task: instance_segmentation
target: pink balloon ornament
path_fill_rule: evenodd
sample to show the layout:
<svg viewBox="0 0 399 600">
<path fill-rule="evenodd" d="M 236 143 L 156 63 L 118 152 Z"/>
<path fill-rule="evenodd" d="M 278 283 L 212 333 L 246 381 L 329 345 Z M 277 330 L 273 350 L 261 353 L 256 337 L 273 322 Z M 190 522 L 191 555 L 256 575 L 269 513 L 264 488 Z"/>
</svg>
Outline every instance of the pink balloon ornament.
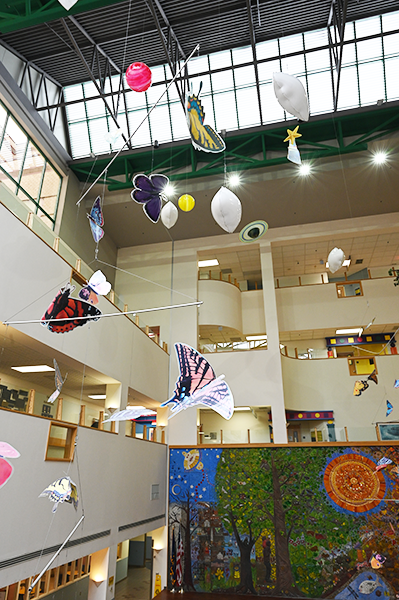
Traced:
<svg viewBox="0 0 399 600">
<path fill-rule="evenodd" d="M 135 62 L 130 65 L 127 69 L 126 74 L 126 79 L 127 83 L 132 90 L 138 92 L 143 92 L 147 90 L 151 85 L 152 81 L 152 74 L 150 68 L 145 64 L 141 62 Z"/>
</svg>

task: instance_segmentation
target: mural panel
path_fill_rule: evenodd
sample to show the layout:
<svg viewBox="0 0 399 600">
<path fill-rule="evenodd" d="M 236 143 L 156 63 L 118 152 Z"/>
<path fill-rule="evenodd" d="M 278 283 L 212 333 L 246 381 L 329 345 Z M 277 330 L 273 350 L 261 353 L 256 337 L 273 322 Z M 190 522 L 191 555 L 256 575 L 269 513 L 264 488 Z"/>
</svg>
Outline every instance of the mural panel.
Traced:
<svg viewBox="0 0 399 600">
<path fill-rule="evenodd" d="M 170 449 L 169 526 L 169 589 L 202 592 L 249 593 L 260 595 L 329 598 L 344 600 L 378 600 L 399 598 L 398 534 L 399 512 L 399 447 L 325 447 L 200 448 Z"/>
</svg>

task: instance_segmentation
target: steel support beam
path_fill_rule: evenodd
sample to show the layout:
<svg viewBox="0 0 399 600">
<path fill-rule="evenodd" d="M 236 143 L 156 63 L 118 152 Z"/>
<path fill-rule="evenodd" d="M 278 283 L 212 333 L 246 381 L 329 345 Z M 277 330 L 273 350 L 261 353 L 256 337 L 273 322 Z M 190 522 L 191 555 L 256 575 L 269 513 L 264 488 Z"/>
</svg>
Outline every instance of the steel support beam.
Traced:
<svg viewBox="0 0 399 600">
<path fill-rule="evenodd" d="M 258 101 L 260 120 L 261 124 L 263 124 L 262 110 L 260 90 L 259 77 L 257 60 L 256 51 L 256 44 L 254 26 L 252 16 L 251 4 L 251 0 L 246 0 L 247 15 L 248 19 L 251 44 L 255 74 L 255 78 L 256 84 Z"/>
<path fill-rule="evenodd" d="M 344 35 L 345 29 L 347 8 L 348 0 L 332 0 L 327 26 L 331 69 L 332 69 L 332 81 L 334 108 L 334 111 L 337 111 L 338 103 L 340 79 L 342 62 L 342 57 L 344 42 Z M 333 70 L 335 66 L 336 74 L 334 78 Z"/>
<path fill-rule="evenodd" d="M 82 53 L 65 19 L 61 19 L 61 22 L 76 53 L 80 59 L 86 70 L 91 80 L 95 86 L 107 109 L 112 119 L 117 127 L 119 128 L 119 125 L 116 116 L 111 108 L 108 103 L 107 99 L 104 94 L 104 86 L 99 86 L 91 68 L 90 67 Z M 127 143 L 127 140 L 124 134 L 121 135 L 125 143 Z M 102 77 L 100 75 L 100 81 L 102 81 Z M 129 142 L 127 146 L 131 147 Z"/>
<path fill-rule="evenodd" d="M 186 57 L 178 40 L 160 4 L 159 0 L 146 0 L 146 4 L 152 15 L 164 52 L 166 58 L 173 77 L 175 76 L 179 59 L 179 54 L 183 61 Z M 175 82 L 176 88 L 184 111 L 185 109 L 185 99 L 187 87 L 187 69 L 185 75 L 180 82 L 181 88 L 178 81 Z M 155 8 L 154 1 L 168 29 L 168 39 L 165 35 L 159 22 L 158 16 Z"/>
</svg>

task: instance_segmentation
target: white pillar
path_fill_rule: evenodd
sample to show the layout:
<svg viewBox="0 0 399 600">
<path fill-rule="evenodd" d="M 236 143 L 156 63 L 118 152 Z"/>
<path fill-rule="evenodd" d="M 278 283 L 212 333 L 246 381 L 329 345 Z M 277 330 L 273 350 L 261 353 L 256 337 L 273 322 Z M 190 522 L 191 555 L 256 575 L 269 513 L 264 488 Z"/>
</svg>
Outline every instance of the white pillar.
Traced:
<svg viewBox="0 0 399 600">
<path fill-rule="evenodd" d="M 109 548 L 108 557 L 108 572 L 106 592 L 106 600 L 113 600 L 115 596 L 116 574 L 117 550 L 117 545 L 114 545 Z"/>
<path fill-rule="evenodd" d="M 168 527 L 162 527 L 151 532 L 153 540 L 154 555 L 153 560 L 153 575 L 152 588 L 153 594 L 155 589 L 155 584 L 157 573 L 161 578 L 161 590 L 167 586 L 168 551 Z"/>
<path fill-rule="evenodd" d="M 118 383 L 114 384 L 107 384 L 106 388 L 105 411 L 109 408 L 114 408 L 112 409 L 120 410 L 122 402 L 122 384 Z M 115 429 L 118 433 L 119 429 L 119 421 L 114 424 L 116 425 Z"/>
<path fill-rule="evenodd" d="M 274 443 L 287 443 L 287 434 L 281 362 L 278 321 L 272 259 L 271 246 L 270 242 L 261 241 L 260 248 L 263 293 L 267 338 L 267 349 L 270 360 L 268 363 L 268 370 L 273 374 L 274 384 L 275 382 L 273 397 L 268 399 L 270 403 L 271 407 L 273 427 L 273 439 Z"/>
<path fill-rule="evenodd" d="M 89 581 L 88 600 L 106 600 L 113 597 L 108 594 L 108 577 L 109 555 L 109 548 L 105 548 L 92 554 Z"/>
</svg>

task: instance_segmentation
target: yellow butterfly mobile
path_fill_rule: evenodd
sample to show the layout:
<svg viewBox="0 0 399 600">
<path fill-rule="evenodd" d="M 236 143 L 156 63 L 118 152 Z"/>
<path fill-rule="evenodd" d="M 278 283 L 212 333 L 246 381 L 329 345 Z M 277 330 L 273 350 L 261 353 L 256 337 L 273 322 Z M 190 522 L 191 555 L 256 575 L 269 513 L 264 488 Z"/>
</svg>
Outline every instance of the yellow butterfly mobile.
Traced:
<svg viewBox="0 0 399 600">
<path fill-rule="evenodd" d="M 202 81 L 197 96 L 193 93 L 187 97 L 186 106 L 186 113 L 188 126 L 194 148 L 203 151 L 213 153 L 218 153 L 224 151 L 226 147 L 223 139 L 216 133 L 212 127 L 208 125 L 204 125 L 205 113 L 199 97 L 202 89 Z"/>
</svg>

